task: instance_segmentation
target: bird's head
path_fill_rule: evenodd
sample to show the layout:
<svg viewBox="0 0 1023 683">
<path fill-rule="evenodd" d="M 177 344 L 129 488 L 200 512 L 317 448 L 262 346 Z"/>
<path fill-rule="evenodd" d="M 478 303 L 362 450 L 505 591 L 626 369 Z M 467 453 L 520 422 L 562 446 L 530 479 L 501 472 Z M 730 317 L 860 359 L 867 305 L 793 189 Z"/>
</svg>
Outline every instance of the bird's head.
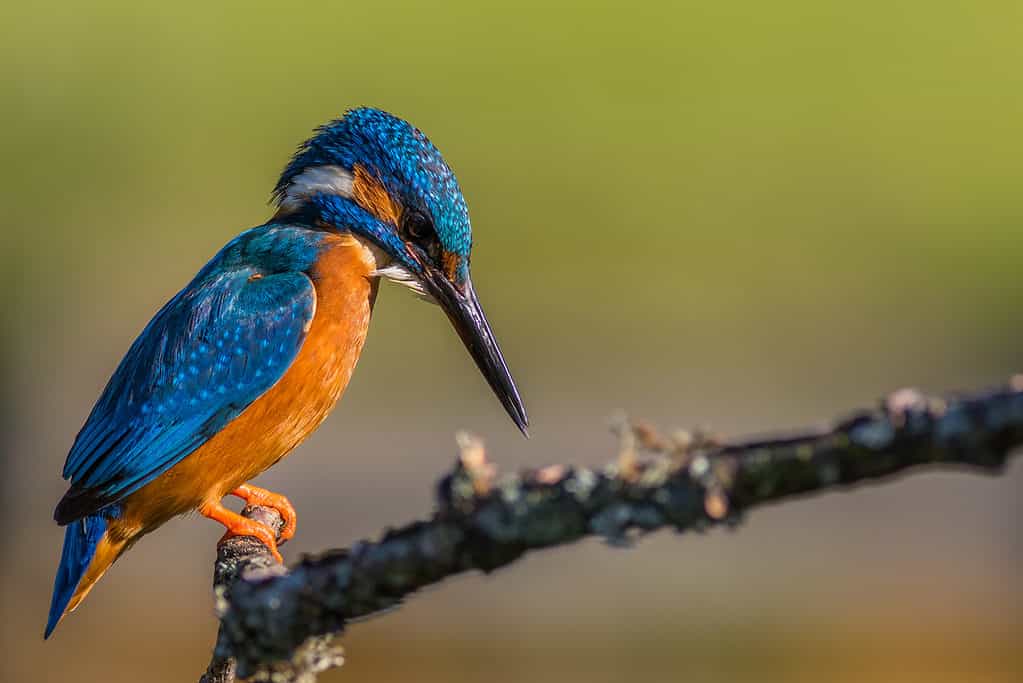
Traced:
<svg viewBox="0 0 1023 683">
<path fill-rule="evenodd" d="M 383 261 L 375 273 L 409 287 L 443 308 L 480 370 L 517 426 L 526 434 L 528 420 L 519 394 L 478 300 L 470 278 L 471 230 L 467 207 L 456 178 L 437 149 L 423 133 L 402 119 L 373 108 L 358 108 L 319 128 L 300 148 L 282 174 L 273 193 L 279 217 L 300 216 L 317 223 L 354 234 L 375 246 Z"/>
</svg>

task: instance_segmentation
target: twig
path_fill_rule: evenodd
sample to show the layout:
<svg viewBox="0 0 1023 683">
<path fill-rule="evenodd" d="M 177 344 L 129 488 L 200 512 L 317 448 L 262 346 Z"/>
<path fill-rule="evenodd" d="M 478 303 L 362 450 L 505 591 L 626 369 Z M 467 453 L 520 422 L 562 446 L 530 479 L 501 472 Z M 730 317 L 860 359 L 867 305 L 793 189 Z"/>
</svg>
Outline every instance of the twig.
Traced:
<svg viewBox="0 0 1023 683">
<path fill-rule="evenodd" d="M 214 585 L 215 607 L 218 614 L 225 612 L 229 604 L 231 587 L 244 575 L 248 579 L 254 580 L 262 575 L 281 574 L 286 572 L 285 568 L 276 562 L 269 549 L 255 537 L 238 536 L 219 543 L 217 549 L 217 559 L 214 566 Z M 235 679 L 235 660 L 230 657 L 219 657 L 215 652 L 207 671 L 200 679 L 200 683 L 232 683 Z M 279 534 L 283 526 L 283 518 L 276 510 L 263 507 L 246 506 L 241 514 L 265 524 Z M 218 638 L 222 637 L 222 626 Z"/>
<path fill-rule="evenodd" d="M 312 680 L 316 673 L 342 662 L 337 637 L 348 622 L 392 608 L 414 591 L 472 569 L 489 572 L 513 562 L 527 551 L 569 543 L 591 534 L 622 545 L 636 535 L 667 527 L 680 531 L 701 530 L 720 523 L 735 524 L 747 508 L 801 494 L 821 492 L 895 474 L 919 465 L 960 466 L 996 473 L 1002 469 L 1013 448 L 1023 444 L 1023 376 L 1015 376 L 1005 388 L 969 396 L 935 399 L 907 389 L 889 395 L 878 409 L 855 414 L 827 429 L 725 445 L 709 435 L 681 432 L 665 437 L 645 423 L 617 423 L 621 444 L 619 460 L 601 469 L 555 465 L 498 479 L 478 440 L 463 434 L 459 436 L 461 454 L 452 472 L 439 483 L 434 516 L 385 533 L 381 539 L 303 559 L 291 569 L 248 571 L 251 566 L 267 567 L 269 555 L 254 539 L 235 539 L 221 546 L 217 563 L 217 590 L 221 629 L 207 681 L 231 681 L 233 661 L 239 676 L 267 680 Z M 655 452 L 655 457 L 640 459 L 639 451 Z"/>
</svg>

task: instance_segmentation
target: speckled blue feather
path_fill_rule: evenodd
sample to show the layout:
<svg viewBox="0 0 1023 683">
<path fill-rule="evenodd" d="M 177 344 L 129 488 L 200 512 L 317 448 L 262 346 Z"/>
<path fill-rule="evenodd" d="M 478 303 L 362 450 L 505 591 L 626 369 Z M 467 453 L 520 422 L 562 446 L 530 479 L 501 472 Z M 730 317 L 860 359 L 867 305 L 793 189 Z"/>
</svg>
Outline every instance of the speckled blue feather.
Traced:
<svg viewBox="0 0 1023 683">
<path fill-rule="evenodd" d="M 350 170 L 357 163 L 376 173 L 390 193 L 398 197 L 403 206 L 423 209 L 432 216 L 437 235 L 444 249 L 459 255 L 466 262 L 471 249 L 472 239 L 468 210 L 456 178 L 437 149 L 422 132 L 405 121 L 381 110 L 369 108 L 357 108 L 349 111 L 341 118 L 319 128 L 316 135 L 305 142 L 285 169 L 275 189 L 274 196 L 279 200 L 284 196 L 290 183 L 307 168 L 325 165 L 338 165 Z"/>
<path fill-rule="evenodd" d="M 307 228 L 271 224 L 247 231 L 224 247 L 181 292 L 163 307 L 141 333 L 120 364 L 75 441 L 64 468 L 64 476 L 73 484 L 54 515 L 59 523 L 67 523 L 101 511 L 144 486 L 202 445 L 276 382 L 288 368 L 298 352 L 315 309 L 315 291 L 307 272 L 316 260 L 325 233 Z"/>
</svg>

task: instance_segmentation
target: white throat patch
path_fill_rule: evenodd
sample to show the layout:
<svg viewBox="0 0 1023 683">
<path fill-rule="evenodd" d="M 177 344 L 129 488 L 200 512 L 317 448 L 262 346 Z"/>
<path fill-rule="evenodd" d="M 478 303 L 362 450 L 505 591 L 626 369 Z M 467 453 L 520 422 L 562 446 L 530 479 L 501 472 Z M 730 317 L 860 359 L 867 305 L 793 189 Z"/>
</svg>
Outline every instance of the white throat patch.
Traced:
<svg viewBox="0 0 1023 683">
<path fill-rule="evenodd" d="M 414 292 L 418 297 L 428 302 L 436 304 L 438 302 L 427 291 L 419 279 L 400 264 L 392 263 L 385 267 L 376 269 L 372 274 L 373 276 L 382 277 L 390 281 L 407 288 Z"/>
<path fill-rule="evenodd" d="M 286 193 L 280 203 L 280 209 L 286 212 L 297 210 L 305 200 L 316 194 L 332 194 L 351 199 L 353 192 L 353 175 L 342 167 L 335 165 L 324 165 L 307 169 L 295 177 L 288 186 Z"/>
</svg>

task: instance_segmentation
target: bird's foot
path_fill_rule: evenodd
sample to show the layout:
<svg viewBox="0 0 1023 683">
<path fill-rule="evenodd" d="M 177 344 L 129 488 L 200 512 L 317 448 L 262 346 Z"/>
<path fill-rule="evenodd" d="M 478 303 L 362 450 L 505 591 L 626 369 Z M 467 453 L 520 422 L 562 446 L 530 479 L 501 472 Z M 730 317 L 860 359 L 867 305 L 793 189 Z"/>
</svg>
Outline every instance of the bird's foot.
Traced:
<svg viewBox="0 0 1023 683">
<path fill-rule="evenodd" d="M 285 496 L 251 485 L 245 484 L 230 492 L 230 494 L 242 499 L 249 505 L 257 505 L 275 509 L 281 516 L 284 523 L 280 533 L 280 543 L 284 543 L 295 535 L 297 524 L 297 515 L 293 506 Z"/>
<path fill-rule="evenodd" d="M 220 523 L 228 529 L 218 544 L 236 536 L 247 536 L 255 538 L 266 546 L 277 562 L 283 564 L 283 558 L 278 550 L 276 537 L 272 529 L 260 522 L 245 517 L 217 503 L 204 505 L 198 511 L 204 516 Z"/>
</svg>

